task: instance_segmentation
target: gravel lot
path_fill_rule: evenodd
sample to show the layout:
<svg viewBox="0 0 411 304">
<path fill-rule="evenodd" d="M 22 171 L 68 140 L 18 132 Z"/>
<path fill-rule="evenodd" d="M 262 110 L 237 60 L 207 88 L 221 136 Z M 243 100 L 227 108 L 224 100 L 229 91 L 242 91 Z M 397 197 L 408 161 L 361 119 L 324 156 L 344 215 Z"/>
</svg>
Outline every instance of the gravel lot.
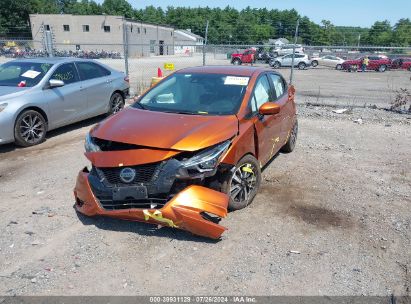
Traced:
<svg viewBox="0 0 411 304">
<path fill-rule="evenodd" d="M 77 172 L 88 163 L 83 154 L 83 138 L 92 125 L 103 118 L 98 118 L 51 132 L 46 142 L 36 147 L 20 149 L 8 144 L 0 148 L 0 294 L 5 295 L 180 295 L 195 294 L 238 295 L 410 295 L 411 277 L 411 138 L 410 134 L 411 116 L 391 113 L 382 110 L 354 109 L 347 114 L 333 114 L 331 108 L 299 106 L 300 133 L 296 150 L 290 154 L 279 154 L 263 172 L 263 187 L 251 206 L 243 210 L 230 213 L 221 223 L 229 228 L 220 241 L 211 241 L 182 231 L 104 218 L 86 218 L 77 214 L 72 207 L 74 201 L 72 192 Z M 358 80 L 369 75 L 352 74 L 326 71 Z M 297 71 L 297 79 L 303 79 L 319 71 Z M 390 72 L 374 77 L 389 77 Z M 330 81 L 339 82 L 334 76 Z M 361 117 L 362 123 L 354 122 Z M 313 75 L 312 82 L 318 84 Z M 298 86 L 305 86 L 297 80 Z"/>
</svg>

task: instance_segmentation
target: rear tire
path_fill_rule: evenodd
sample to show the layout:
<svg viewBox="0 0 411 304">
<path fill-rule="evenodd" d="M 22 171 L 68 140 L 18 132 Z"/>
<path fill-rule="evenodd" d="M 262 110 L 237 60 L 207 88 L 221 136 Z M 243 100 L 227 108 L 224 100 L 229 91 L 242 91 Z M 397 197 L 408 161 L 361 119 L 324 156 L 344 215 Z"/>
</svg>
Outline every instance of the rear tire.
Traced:
<svg viewBox="0 0 411 304">
<path fill-rule="evenodd" d="M 272 66 L 273 68 L 277 69 L 281 67 L 281 63 L 279 61 L 275 61 Z"/>
<path fill-rule="evenodd" d="M 238 210 L 246 207 L 252 202 L 260 187 L 261 183 L 261 171 L 260 166 L 256 158 L 251 155 L 246 155 L 236 165 L 233 173 L 230 171 L 225 178 L 221 188 L 222 192 L 223 192 L 230 196 L 229 205 L 228 204 L 229 210 Z"/>
<path fill-rule="evenodd" d="M 125 101 L 123 95 L 117 92 L 113 93 L 110 99 L 109 109 L 108 116 L 112 115 L 117 113 L 123 109 L 125 105 Z"/>
<path fill-rule="evenodd" d="M 385 65 L 381 65 L 380 67 L 379 65 L 378 71 L 381 72 L 385 72 L 387 68 L 387 66 Z"/>
<path fill-rule="evenodd" d="M 294 149 L 296 145 L 297 136 L 298 134 L 298 120 L 296 119 L 293 127 L 291 131 L 288 139 L 285 145 L 281 148 L 281 152 L 286 153 L 291 153 Z"/>
<path fill-rule="evenodd" d="M 47 129 L 47 123 L 43 115 L 38 112 L 34 110 L 26 110 L 21 113 L 17 118 L 15 124 L 14 131 L 15 143 L 20 146 L 25 147 L 33 146 L 39 144 L 45 140 Z"/>
</svg>

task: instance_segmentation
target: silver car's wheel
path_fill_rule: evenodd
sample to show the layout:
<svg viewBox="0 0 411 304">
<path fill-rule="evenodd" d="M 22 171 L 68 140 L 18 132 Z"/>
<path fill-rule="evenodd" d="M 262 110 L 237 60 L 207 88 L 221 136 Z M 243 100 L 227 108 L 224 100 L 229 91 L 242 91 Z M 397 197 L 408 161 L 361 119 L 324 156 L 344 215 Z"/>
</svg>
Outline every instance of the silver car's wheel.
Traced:
<svg viewBox="0 0 411 304">
<path fill-rule="evenodd" d="M 19 115 L 16 121 L 15 128 L 15 141 L 18 145 L 27 147 L 41 143 L 45 138 L 47 127 L 46 122 L 43 116 L 39 112 L 32 110 L 28 110 Z"/>
<path fill-rule="evenodd" d="M 336 67 L 337 70 L 341 70 L 342 69 L 342 65 L 341 64 L 337 64 Z"/>
<path fill-rule="evenodd" d="M 124 108 L 125 104 L 125 102 L 123 96 L 119 93 L 115 93 L 111 96 L 110 101 L 110 109 L 108 114 L 110 115 L 115 114 L 122 110 Z"/>
</svg>

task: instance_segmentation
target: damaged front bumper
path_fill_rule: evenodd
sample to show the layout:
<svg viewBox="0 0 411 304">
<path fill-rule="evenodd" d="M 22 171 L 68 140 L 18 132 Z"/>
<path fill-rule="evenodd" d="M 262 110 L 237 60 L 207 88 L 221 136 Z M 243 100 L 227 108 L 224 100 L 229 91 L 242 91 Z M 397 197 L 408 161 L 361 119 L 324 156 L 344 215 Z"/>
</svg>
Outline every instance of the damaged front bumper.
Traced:
<svg viewBox="0 0 411 304">
<path fill-rule="evenodd" d="M 88 216 L 94 216 L 98 215 L 105 216 L 127 220 L 145 222 L 182 229 L 198 235 L 215 239 L 219 238 L 226 228 L 218 224 L 222 217 L 226 217 L 229 198 L 226 194 L 202 186 L 194 185 L 190 185 L 180 191 L 171 198 L 164 198 L 148 199 L 147 196 L 153 189 L 137 185 L 129 187 L 106 187 L 98 176 L 98 174 L 91 174 L 86 168 L 79 173 L 74 191 L 76 201 L 75 207 L 79 212 Z M 139 199 L 140 196 L 145 199 Z"/>
</svg>

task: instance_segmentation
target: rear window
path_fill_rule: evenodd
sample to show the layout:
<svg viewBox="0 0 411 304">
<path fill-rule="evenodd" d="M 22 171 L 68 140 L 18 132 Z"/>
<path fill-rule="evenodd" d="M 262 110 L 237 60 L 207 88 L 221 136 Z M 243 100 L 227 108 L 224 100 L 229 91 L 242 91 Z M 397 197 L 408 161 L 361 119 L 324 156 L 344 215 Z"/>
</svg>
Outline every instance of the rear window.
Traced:
<svg viewBox="0 0 411 304">
<path fill-rule="evenodd" d="M 77 66 L 82 80 L 86 80 L 107 76 L 111 74 L 111 72 L 110 71 L 99 65 L 91 62 L 79 62 L 75 64 L 77 65 Z"/>
<path fill-rule="evenodd" d="M 32 87 L 38 84 L 44 76 L 50 69 L 53 65 L 49 63 L 31 62 L 9 62 L 4 64 L 0 65 L 0 86 L 7 86 Z"/>
</svg>

